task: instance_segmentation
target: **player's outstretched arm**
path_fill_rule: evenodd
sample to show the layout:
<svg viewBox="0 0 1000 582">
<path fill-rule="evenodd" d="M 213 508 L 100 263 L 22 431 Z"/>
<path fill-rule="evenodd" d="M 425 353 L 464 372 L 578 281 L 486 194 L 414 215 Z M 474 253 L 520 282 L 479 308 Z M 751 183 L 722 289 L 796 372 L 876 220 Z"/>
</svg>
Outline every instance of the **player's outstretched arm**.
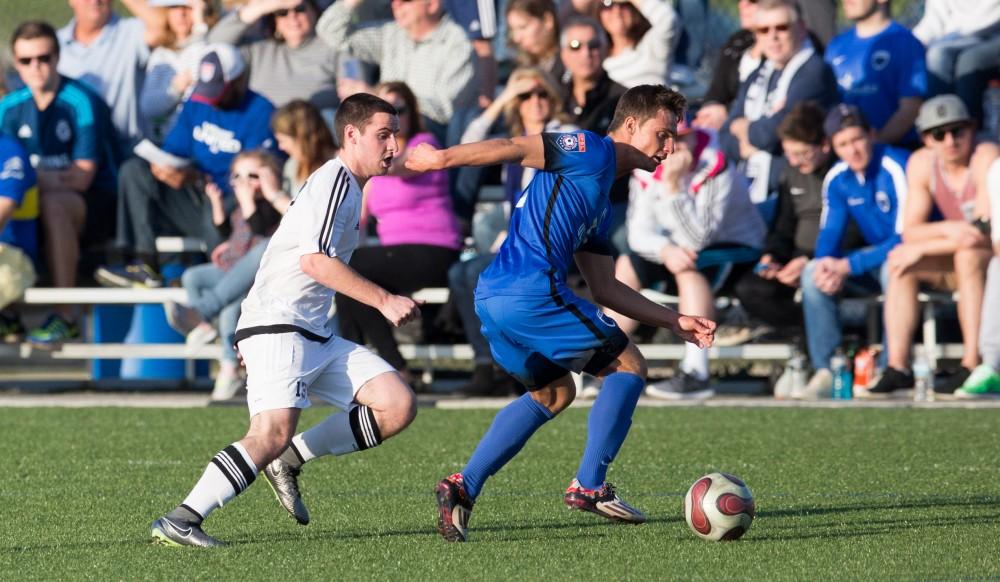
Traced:
<svg viewBox="0 0 1000 582">
<path fill-rule="evenodd" d="M 595 302 L 638 321 L 654 326 L 667 328 L 684 340 L 704 349 L 713 344 L 716 324 L 707 318 L 683 315 L 676 311 L 652 301 L 615 278 L 613 260 L 610 256 L 578 251 L 574 257 L 593 295 Z"/>
<path fill-rule="evenodd" d="M 412 171 L 423 172 L 447 169 L 464 166 L 484 166 L 505 163 L 511 163 L 538 169 L 544 169 L 544 148 L 540 134 L 506 139 L 494 139 L 454 146 L 444 149 L 436 149 L 428 144 L 420 144 L 410 152 L 404 167 Z"/>
<path fill-rule="evenodd" d="M 395 326 L 402 326 L 420 315 L 419 305 L 412 299 L 405 296 L 391 294 L 383 288 L 362 276 L 338 258 L 319 253 L 300 256 L 300 266 L 305 273 L 321 284 L 360 302 L 379 310 L 382 315 Z"/>
</svg>

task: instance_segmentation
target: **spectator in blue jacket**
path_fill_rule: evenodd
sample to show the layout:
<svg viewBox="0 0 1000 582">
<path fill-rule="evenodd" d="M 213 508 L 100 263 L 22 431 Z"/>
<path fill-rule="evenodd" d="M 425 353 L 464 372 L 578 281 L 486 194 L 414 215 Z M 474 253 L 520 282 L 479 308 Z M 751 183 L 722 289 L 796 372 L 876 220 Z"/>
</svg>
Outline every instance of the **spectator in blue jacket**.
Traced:
<svg viewBox="0 0 1000 582">
<path fill-rule="evenodd" d="M 845 0 L 843 4 L 845 16 L 856 25 L 837 36 L 827 46 L 825 57 L 836 75 L 842 101 L 857 106 L 876 130 L 876 140 L 882 143 L 915 146 L 920 143 L 913 125 L 927 90 L 927 73 L 923 46 L 910 30 L 893 20 L 890 15 L 891 0 Z"/>
<path fill-rule="evenodd" d="M 856 294 L 877 293 L 886 289 L 888 274 L 885 265 L 888 253 L 900 241 L 897 216 L 905 198 L 907 185 L 905 170 L 908 152 L 875 143 L 873 131 L 858 107 L 842 104 L 830 111 L 823 127 L 840 161 L 830 170 L 825 180 L 820 229 L 816 242 L 815 259 L 807 265 L 802 275 L 803 306 L 808 347 L 814 373 L 801 395 L 807 398 L 829 397 L 832 386 L 830 359 L 843 338 L 837 298 L 843 293 Z M 854 221 L 867 246 L 842 254 L 842 241 L 849 221 Z"/>
<path fill-rule="evenodd" d="M 208 44 L 199 66 L 199 79 L 162 147 L 163 152 L 148 161 L 139 157 L 131 159 L 122 166 L 119 184 L 117 247 L 120 252 L 134 254 L 134 260 L 127 265 L 99 267 L 94 276 L 101 285 L 116 287 L 158 287 L 162 285 L 155 247 L 155 237 L 167 235 L 200 238 L 212 249 L 222 241 L 212 222 L 211 210 L 203 193 L 207 181 L 222 189 L 229 206 L 232 202 L 229 169 L 234 158 L 241 151 L 261 148 L 275 150 L 275 141 L 268 124 L 274 109 L 268 100 L 248 89 L 247 70 L 240 52 L 230 44 Z"/>
</svg>

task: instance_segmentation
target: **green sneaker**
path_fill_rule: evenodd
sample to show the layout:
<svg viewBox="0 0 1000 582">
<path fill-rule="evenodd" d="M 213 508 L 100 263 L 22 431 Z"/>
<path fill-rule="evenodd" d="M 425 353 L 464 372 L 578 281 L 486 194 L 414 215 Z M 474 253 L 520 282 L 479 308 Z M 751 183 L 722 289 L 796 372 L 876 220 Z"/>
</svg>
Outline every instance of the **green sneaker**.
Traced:
<svg viewBox="0 0 1000 582">
<path fill-rule="evenodd" d="M 1000 398 L 1000 374 L 993 367 L 983 364 L 976 367 L 971 373 L 968 378 L 958 390 L 954 393 L 957 398 L 972 399 L 987 399 Z"/>
<path fill-rule="evenodd" d="M 49 347 L 56 346 L 67 340 L 76 339 L 80 338 L 80 332 L 78 326 L 74 323 L 68 321 L 57 314 L 50 314 L 40 327 L 31 331 L 27 338 L 30 343 L 40 347 Z"/>
</svg>

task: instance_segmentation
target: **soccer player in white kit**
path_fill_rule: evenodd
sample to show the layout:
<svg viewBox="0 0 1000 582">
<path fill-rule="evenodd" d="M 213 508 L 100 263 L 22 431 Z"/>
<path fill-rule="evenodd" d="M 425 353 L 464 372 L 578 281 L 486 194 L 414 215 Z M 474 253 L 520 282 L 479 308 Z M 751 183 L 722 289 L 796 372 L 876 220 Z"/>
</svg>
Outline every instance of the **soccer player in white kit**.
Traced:
<svg viewBox="0 0 1000 582">
<path fill-rule="evenodd" d="M 388 102 L 369 94 L 355 94 L 342 102 L 335 117 L 335 130 L 342 145 L 339 156 L 312 174 L 296 197 L 268 245 L 250 293 L 243 303 L 235 341 L 246 366 L 250 427 L 244 439 L 231 444 L 214 456 L 195 486 L 181 504 L 152 524 L 151 537 L 156 544 L 212 547 L 224 544 L 202 531 L 201 523 L 210 513 L 247 489 L 262 470 L 284 508 L 301 524 L 307 524 L 310 518 L 298 492 L 297 476 L 303 463 L 323 455 L 340 455 L 371 448 L 406 428 L 416 416 L 416 400 L 410 388 L 390 365 L 367 349 L 334 335 L 329 317 L 337 291 L 379 310 L 393 325 L 400 326 L 420 315 L 418 305 L 409 297 L 394 295 L 356 273 L 347 265 L 358 243 L 362 190 L 370 176 L 385 175 L 399 150 L 395 135 L 399 132 L 397 112 Z M 342 409 L 301 434 L 295 434 L 301 409 L 310 405 L 310 393 Z"/>
</svg>

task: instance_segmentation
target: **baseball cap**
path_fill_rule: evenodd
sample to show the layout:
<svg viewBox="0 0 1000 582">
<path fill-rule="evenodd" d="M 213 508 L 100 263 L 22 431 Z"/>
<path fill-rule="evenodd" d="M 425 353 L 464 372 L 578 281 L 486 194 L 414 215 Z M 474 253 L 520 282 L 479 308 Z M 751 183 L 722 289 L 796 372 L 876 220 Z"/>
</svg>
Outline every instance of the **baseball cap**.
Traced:
<svg viewBox="0 0 1000 582">
<path fill-rule="evenodd" d="M 223 43 L 214 43 L 206 46 L 202 53 L 202 57 L 197 69 L 197 81 L 191 96 L 191 100 L 211 105 L 217 105 L 221 100 L 227 86 L 244 72 L 246 67 L 242 56 L 239 50 L 231 45 Z"/>
<path fill-rule="evenodd" d="M 867 131 L 870 127 L 866 119 L 860 109 L 854 105 L 844 104 L 838 104 L 829 111 L 825 119 L 823 127 L 825 135 L 829 138 L 833 138 L 835 134 L 850 127 L 859 127 Z"/>
<path fill-rule="evenodd" d="M 187 6 L 191 5 L 189 0 L 148 0 L 148 5 L 152 7 L 164 7 Z"/>
<path fill-rule="evenodd" d="M 935 97 L 923 103 L 915 122 L 917 130 L 922 133 L 935 128 L 957 123 L 971 121 L 971 117 L 963 101 L 957 96 L 953 94 L 944 94 Z"/>
</svg>

